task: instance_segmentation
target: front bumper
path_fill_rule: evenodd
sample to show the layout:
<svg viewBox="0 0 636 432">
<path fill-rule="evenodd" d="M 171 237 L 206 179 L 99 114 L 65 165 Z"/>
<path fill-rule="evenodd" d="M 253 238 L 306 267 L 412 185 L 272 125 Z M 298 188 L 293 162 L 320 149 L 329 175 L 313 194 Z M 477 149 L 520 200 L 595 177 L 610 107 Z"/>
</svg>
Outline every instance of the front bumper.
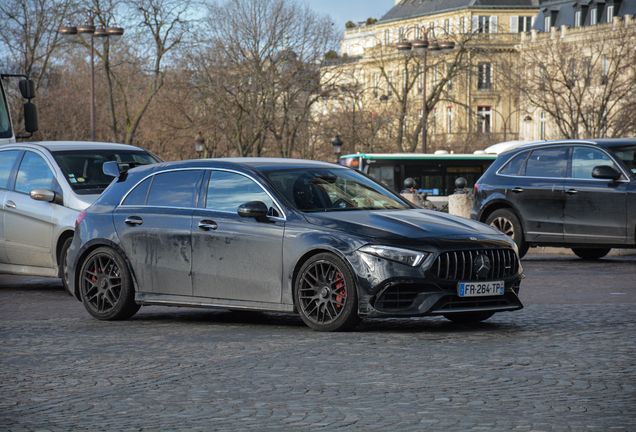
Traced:
<svg viewBox="0 0 636 432">
<path fill-rule="evenodd" d="M 518 310 L 523 308 L 519 295 L 520 280 L 524 277 L 516 252 L 510 248 L 476 248 L 464 250 L 437 253 L 429 255 L 420 267 L 413 267 L 360 253 L 356 272 L 359 283 L 359 315 L 363 317 L 396 317 L 438 315 L 469 312 L 494 312 Z M 503 295 L 472 297 L 459 297 L 457 288 L 459 282 L 479 281 L 493 281 L 503 279 L 505 287 Z M 479 277 L 472 270 L 473 258 L 478 254 L 485 254 L 492 258 L 493 267 L 487 275 Z"/>
</svg>

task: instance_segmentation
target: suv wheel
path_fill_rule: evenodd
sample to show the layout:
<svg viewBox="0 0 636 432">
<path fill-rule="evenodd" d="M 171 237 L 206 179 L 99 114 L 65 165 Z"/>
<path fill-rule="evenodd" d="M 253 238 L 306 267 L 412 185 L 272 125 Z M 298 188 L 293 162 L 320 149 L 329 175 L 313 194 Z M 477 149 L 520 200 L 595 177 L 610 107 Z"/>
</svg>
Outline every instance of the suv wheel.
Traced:
<svg viewBox="0 0 636 432">
<path fill-rule="evenodd" d="M 519 251 L 519 258 L 524 257 L 530 247 L 525 241 L 522 227 L 518 218 L 511 210 L 505 209 L 499 209 L 490 214 L 486 220 L 485 223 L 509 236 L 517 244 Z"/>
</svg>

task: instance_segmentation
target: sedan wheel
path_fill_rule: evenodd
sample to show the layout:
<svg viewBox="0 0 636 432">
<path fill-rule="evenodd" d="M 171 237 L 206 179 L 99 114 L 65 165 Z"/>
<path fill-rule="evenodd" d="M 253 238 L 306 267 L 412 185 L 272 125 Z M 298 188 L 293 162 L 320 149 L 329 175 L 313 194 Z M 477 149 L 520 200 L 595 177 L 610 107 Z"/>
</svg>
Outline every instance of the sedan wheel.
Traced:
<svg viewBox="0 0 636 432">
<path fill-rule="evenodd" d="M 134 315 L 138 310 L 140 306 L 134 302 L 134 292 L 131 275 L 122 257 L 111 248 L 103 247 L 92 252 L 86 259 L 81 268 L 80 291 L 83 304 L 89 313 L 100 320 L 117 320 L 126 319 Z"/>
<path fill-rule="evenodd" d="M 312 329 L 322 331 L 331 331 L 346 330 L 355 326 L 360 321 L 357 311 L 357 291 L 350 272 L 344 262 L 335 255 L 328 253 L 323 253 L 310 258 L 302 267 L 296 280 L 294 293 L 297 307 L 304 322 Z"/>
<path fill-rule="evenodd" d="M 485 223 L 509 236 L 517 245 L 519 252 L 519 258 L 522 258 L 527 252 L 530 246 L 525 242 L 522 225 L 516 215 L 511 211 L 507 209 L 498 209 L 488 216 Z"/>
<path fill-rule="evenodd" d="M 572 251 L 579 257 L 585 260 L 595 260 L 606 256 L 610 252 L 611 248 L 572 248 Z"/>
</svg>

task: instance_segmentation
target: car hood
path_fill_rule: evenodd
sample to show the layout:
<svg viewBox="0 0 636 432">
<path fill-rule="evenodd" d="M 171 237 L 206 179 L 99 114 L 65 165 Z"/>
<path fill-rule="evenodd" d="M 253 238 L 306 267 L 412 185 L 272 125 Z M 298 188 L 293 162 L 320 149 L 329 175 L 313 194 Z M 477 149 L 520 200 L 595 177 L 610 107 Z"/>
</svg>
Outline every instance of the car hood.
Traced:
<svg viewBox="0 0 636 432">
<path fill-rule="evenodd" d="M 412 209 L 408 210 L 362 211 L 347 211 L 323 213 L 304 213 L 305 219 L 311 224 L 352 233 L 364 235 L 382 239 L 430 239 L 471 237 L 484 238 L 501 238 L 502 233 L 482 223 L 461 217 L 424 209 Z"/>
</svg>

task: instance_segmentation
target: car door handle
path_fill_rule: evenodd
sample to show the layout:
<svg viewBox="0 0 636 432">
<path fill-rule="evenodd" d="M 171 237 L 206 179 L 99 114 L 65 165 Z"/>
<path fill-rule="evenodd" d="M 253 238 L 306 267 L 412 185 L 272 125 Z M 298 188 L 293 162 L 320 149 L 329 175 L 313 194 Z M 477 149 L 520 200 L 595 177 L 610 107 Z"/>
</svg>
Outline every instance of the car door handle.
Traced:
<svg viewBox="0 0 636 432">
<path fill-rule="evenodd" d="M 205 231 L 210 230 L 215 230 L 219 227 L 218 226 L 214 221 L 208 220 L 201 220 L 198 225 L 200 229 Z"/>
<path fill-rule="evenodd" d="M 574 189 L 569 189 L 565 192 L 570 195 L 574 195 L 578 193 L 578 191 Z"/>
<path fill-rule="evenodd" d="M 524 191 L 523 189 L 519 187 L 516 187 L 512 189 L 512 192 L 516 193 L 520 193 Z"/>
<path fill-rule="evenodd" d="M 6 207 L 10 208 L 15 209 L 17 208 L 16 204 L 12 201 L 10 201 L 10 200 L 6 202 Z"/>
<path fill-rule="evenodd" d="M 126 217 L 125 224 L 133 226 L 137 226 L 143 224 L 143 219 L 137 216 L 131 216 L 127 218 Z"/>
</svg>

